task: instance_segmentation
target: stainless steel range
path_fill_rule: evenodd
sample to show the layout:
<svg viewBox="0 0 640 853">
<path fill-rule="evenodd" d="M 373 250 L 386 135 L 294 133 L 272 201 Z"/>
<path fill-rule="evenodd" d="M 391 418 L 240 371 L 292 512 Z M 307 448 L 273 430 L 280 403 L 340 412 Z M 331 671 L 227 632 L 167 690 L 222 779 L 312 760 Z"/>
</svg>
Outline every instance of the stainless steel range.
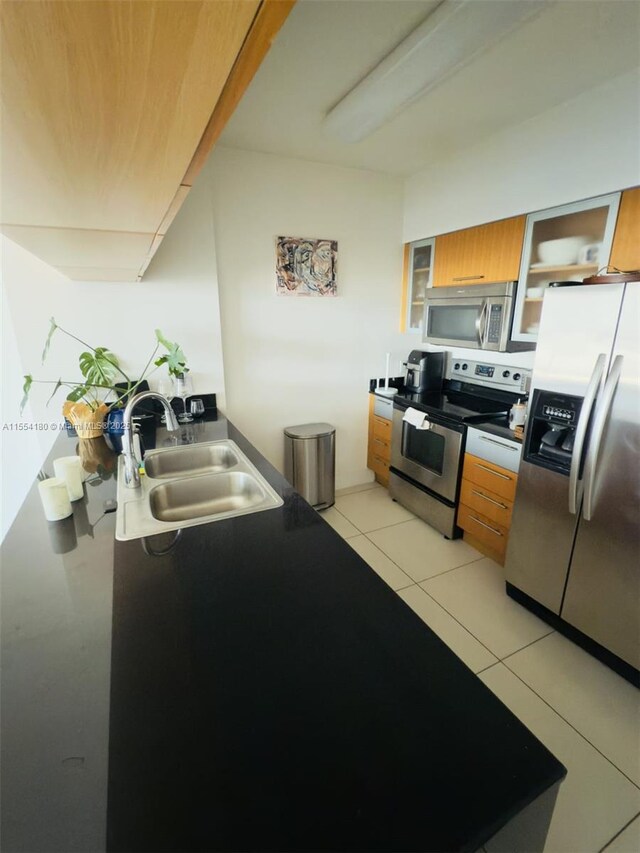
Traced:
<svg viewBox="0 0 640 853">
<path fill-rule="evenodd" d="M 403 392 L 394 397 L 389 492 L 392 497 L 449 538 L 455 538 L 462 533 L 455 522 L 467 425 L 505 415 L 517 400 L 526 398 L 531 372 L 521 368 L 482 362 L 454 359 L 450 365 L 441 390 L 422 393 Z"/>
</svg>

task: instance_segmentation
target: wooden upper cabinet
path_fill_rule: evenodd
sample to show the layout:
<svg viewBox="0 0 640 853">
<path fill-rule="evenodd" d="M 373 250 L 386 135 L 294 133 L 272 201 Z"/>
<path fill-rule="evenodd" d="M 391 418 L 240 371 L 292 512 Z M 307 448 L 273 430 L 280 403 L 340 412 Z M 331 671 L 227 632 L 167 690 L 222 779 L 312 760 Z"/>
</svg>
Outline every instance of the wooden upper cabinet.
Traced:
<svg viewBox="0 0 640 853">
<path fill-rule="evenodd" d="M 72 278 L 98 278 L 134 280 L 141 275 L 189 190 L 196 175 L 296 0 L 190 0 L 169 0 L 76 2 L 34 0 L 3 3 L 0 8 L 3 147 L 0 177 L 2 188 L 1 231 Z"/>
<path fill-rule="evenodd" d="M 623 192 L 621 199 L 612 246 L 609 265 L 609 271 L 619 270 L 624 271 L 636 270 L 640 269 L 640 186 Z"/>
<path fill-rule="evenodd" d="M 519 216 L 446 234 L 436 237 L 433 286 L 468 285 L 517 280 L 523 246 L 526 216 Z"/>
</svg>

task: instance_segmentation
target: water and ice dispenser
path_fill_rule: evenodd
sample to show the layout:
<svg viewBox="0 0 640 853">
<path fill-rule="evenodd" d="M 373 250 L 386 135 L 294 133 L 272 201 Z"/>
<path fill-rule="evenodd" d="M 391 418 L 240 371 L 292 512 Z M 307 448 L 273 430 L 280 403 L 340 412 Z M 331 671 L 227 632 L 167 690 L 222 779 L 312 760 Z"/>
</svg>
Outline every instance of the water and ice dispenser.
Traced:
<svg viewBox="0 0 640 853">
<path fill-rule="evenodd" d="M 575 436 L 583 398 L 538 389 L 534 392 L 529 415 L 531 422 L 527 436 L 524 457 L 526 461 L 569 475 L 573 452 Z"/>
</svg>

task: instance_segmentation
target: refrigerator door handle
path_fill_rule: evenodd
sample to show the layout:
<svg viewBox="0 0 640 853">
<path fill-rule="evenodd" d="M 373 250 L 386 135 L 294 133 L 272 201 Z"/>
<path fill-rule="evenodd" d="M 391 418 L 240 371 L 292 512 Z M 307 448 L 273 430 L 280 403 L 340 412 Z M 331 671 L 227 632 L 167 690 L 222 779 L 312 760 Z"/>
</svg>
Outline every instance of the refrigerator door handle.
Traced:
<svg viewBox="0 0 640 853">
<path fill-rule="evenodd" d="M 624 359 L 622 355 L 617 355 L 614 360 L 612 367 L 604 387 L 601 403 L 596 413 L 585 473 L 585 499 L 583 509 L 583 516 L 586 521 L 591 521 L 593 511 L 597 464 L 604 432 L 610 413 L 614 397 L 620 378 Z"/>
<path fill-rule="evenodd" d="M 579 476 L 583 454 L 584 444 L 589 423 L 603 376 L 606 364 L 606 353 L 600 353 L 597 358 L 585 395 L 577 426 L 570 470 L 568 506 L 570 514 L 577 514 L 581 495 L 578 494 L 581 483 Z"/>
</svg>

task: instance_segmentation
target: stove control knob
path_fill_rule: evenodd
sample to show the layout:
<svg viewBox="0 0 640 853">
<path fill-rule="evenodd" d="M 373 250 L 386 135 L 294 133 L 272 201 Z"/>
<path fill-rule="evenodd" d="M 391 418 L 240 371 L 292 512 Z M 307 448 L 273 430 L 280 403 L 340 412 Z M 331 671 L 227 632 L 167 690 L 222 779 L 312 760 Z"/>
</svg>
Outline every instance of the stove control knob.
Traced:
<svg viewBox="0 0 640 853">
<path fill-rule="evenodd" d="M 465 371 L 468 369 L 468 365 L 467 363 L 463 363 L 462 366 L 462 370 Z"/>
<path fill-rule="evenodd" d="M 454 370 L 459 370 L 460 368 L 460 363 L 455 363 L 454 368 Z"/>
<path fill-rule="evenodd" d="M 514 373 L 513 376 L 513 380 L 515 381 L 519 381 L 521 378 L 521 374 L 519 373 Z"/>
<path fill-rule="evenodd" d="M 510 372 L 509 370 L 505 370 L 502 374 L 503 378 L 507 378 L 510 376 Z"/>
</svg>

